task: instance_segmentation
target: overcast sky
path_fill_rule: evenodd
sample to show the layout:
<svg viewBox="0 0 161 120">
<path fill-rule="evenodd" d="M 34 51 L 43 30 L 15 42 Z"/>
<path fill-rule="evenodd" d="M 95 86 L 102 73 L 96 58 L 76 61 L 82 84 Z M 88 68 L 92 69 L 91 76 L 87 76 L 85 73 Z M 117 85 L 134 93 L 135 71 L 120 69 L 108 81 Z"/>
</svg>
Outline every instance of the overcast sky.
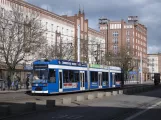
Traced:
<svg viewBox="0 0 161 120">
<path fill-rule="evenodd" d="M 148 53 L 154 53 L 161 52 L 161 39 L 160 41 L 161 35 L 161 0 L 24 0 L 30 3 L 45 9 L 47 9 L 51 11 L 60 15 L 64 15 L 65 14 L 69 15 L 73 15 L 77 13 L 79 8 L 79 3 L 82 9 L 84 5 L 84 9 L 86 17 L 89 21 L 89 27 L 93 28 L 98 30 L 98 20 L 101 16 L 106 17 L 111 20 L 119 20 L 123 19 L 127 21 L 127 17 L 130 15 L 138 16 L 139 18 L 140 23 L 144 24 L 148 29 Z"/>
</svg>

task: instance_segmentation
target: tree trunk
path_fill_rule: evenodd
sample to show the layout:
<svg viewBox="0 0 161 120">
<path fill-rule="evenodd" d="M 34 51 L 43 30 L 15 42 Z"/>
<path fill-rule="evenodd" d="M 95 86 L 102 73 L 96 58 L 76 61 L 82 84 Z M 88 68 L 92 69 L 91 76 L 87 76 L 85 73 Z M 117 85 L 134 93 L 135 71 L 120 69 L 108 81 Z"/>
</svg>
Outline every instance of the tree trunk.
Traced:
<svg viewBox="0 0 161 120">
<path fill-rule="evenodd" d="M 14 81 L 15 73 L 15 69 L 8 69 L 8 73 L 10 74 L 7 75 L 10 75 L 11 81 Z"/>
</svg>

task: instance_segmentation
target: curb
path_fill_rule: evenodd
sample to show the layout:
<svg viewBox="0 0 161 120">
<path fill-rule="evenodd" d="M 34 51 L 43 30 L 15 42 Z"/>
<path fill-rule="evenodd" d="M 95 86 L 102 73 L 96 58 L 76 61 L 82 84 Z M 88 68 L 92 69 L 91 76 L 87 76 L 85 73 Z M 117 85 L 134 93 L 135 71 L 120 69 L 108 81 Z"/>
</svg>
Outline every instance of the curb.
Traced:
<svg viewBox="0 0 161 120">
<path fill-rule="evenodd" d="M 31 91 L 32 90 L 28 90 L 24 91 L 12 91 L 0 92 L 0 94 L 4 94 L 17 93 L 24 93 L 22 92 L 26 93 L 30 93 Z"/>
</svg>

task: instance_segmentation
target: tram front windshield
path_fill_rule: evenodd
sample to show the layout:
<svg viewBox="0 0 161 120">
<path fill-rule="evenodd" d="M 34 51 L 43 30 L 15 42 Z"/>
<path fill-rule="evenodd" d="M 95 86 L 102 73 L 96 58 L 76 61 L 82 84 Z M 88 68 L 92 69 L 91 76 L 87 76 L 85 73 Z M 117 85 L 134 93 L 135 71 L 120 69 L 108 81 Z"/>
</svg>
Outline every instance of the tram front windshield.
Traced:
<svg viewBox="0 0 161 120">
<path fill-rule="evenodd" d="M 48 77 L 48 70 L 46 66 L 42 66 L 38 65 L 40 66 L 36 65 L 34 67 L 33 75 L 34 73 L 33 78 L 33 82 L 38 82 L 36 81 L 42 80 L 47 81 Z"/>
</svg>

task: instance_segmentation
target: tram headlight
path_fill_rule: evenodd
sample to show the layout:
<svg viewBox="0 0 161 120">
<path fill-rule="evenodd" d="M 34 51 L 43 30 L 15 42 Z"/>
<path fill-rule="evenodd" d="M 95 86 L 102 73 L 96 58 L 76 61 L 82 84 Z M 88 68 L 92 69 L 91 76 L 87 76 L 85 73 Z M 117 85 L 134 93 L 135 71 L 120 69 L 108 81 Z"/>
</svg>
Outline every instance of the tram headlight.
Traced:
<svg viewBox="0 0 161 120">
<path fill-rule="evenodd" d="M 45 83 L 44 86 L 47 86 L 49 84 Z"/>
</svg>

